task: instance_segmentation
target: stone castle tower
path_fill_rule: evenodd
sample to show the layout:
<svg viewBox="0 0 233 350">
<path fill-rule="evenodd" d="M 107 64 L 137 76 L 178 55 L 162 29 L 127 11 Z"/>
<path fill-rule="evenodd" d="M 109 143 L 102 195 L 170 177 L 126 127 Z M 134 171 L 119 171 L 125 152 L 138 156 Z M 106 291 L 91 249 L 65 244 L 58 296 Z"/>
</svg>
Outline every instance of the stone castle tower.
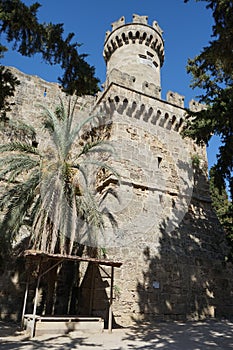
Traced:
<svg viewBox="0 0 233 350">
<path fill-rule="evenodd" d="M 112 197 L 107 196 L 102 205 L 108 208 L 115 222 L 115 227 L 106 221 L 105 237 L 99 237 L 98 245 L 106 248 L 108 258 L 122 261 L 123 265 L 115 274 L 116 298 L 113 312 L 116 322 L 122 325 L 129 324 L 134 319 L 147 318 L 160 319 L 191 319 L 218 316 L 228 316 L 233 313 L 232 278 L 232 264 L 224 262 L 227 249 L 221 229 L 215 215 L 212 210 L 207 180 L 207 161 L 205 148 L 198 147 L 192 140 L 182 138 L 181 133 L 187 114 L 184 108 L 184 97 L 169 90 L 166 101 L 161 99 L 160 71 L 164 60 L 164 44 L 160 27 L 155 21 L 150 27 L 146 16 L 133 15 L 132 23 L 126 24 L 124 16 L 112 24 L 112 31 L 107 31 L 104 46 L 104 57 L 107 67 L 107 75 L 103 91 L 95 97 L 88 96 L 80 99 L 80 104 L 85 101 L 88 109 L 105 116 L 105 121 L 111 125 L 109 139 L 114 145 L 117 154 L 112 163 L 121 176 L 120 184 L 113 176 L 102 176 L 98 189 L 100 196 L 107 192 L 114 193 Z M 62 94 L 57 84 L 48 83 L 37 77 L 29 77 L 15 70 L 21 82 L 15 97 L 15 104 L 11 113 L 33 123 L 36 129 L 41 115 L 37 105 L 42 102 L 53 106 Z M 101 303 L 96 293 L 94 299 L 93 314 L 105 315 L 107 308 L 106 304 Z M 201 107 L 195 101 L 191 101 L 189 106 L 193 111 Z M 39 140 L 43 141 L 43 137 L 38 129 Z M 47 94 L 45 98 L 43 94 L 46 88 Z"/>
<path fill-rule="evenodd" d="M 133 15 L 133 23 L 129 24 L 125 24 L 125 20 L 123 16 L 120 20 L 112 24 L 112 32 L 107 32 L 104 47 L 104 56 L 107 67 L 107 78 L 108 84 L 112 81 L 126 87 L 129 87 L 141 93 L 148 94 L 154 97 L 160 98 L 160 93 L 161 89 L 160 84 L 160 70 L 164 61 L 164 46 L 162 36 L 162 31 L 156 22 L 153 23 L 153 27 L 147 26 L 147 17 L 143 16 Z"/>
</svg>

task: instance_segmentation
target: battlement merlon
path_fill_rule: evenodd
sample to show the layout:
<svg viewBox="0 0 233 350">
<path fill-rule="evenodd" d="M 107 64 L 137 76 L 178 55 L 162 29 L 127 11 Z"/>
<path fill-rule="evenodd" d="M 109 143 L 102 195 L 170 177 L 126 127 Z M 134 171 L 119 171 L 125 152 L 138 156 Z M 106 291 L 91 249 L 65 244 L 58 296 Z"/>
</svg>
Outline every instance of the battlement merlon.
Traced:
<svg viewBox="0 0 233 350">
<path fill-rule="evenodd" d="M 119 27 L 125 24 L 125 17 L 123 16 L 118 20 L 116 21 L 111 24 L 112 28 L 112 32 L 113 31 Z"/>
<path fill-rule="evenodd" d="M 202 110 L 206 109 L 207 107 L 206 105 L 194 100 L 193 98 L 189 103 L 189 107 L 190 111 L 195 112 L 200 112 Z"/>
<path fill-rule="evenodd" d="M 139 23 L 146 24 L 147 26 L 148 22 L 148 16 L 142 16 L 135 14 L 133 14 L 133 23 Z"/>
<path fill-rule="evenodd" d="M 167 102 L 168 102 L 177 106 L 184 108 L 184 96 L 179 94 L 176 92 L 168 91 L 166 97 Z"/>
<path fill-rule="evenodd" d="M 152 27 L 155 29 L 156 29 L 157 33 L 158 31 L 161 36 L 163 35 L 163 31 L 158 24 L 158 22 L 157 21 L 153 21 Z"/>
<path fill-rule="evenodd" d="M 185 96 L 179 94 L 179 93 L 171 91 L 168 91 L 166 95 L 166 101 L 169 102 L 169 103 L 182 108 L 186 108 L 184 106 L 184 102 Z M 207 106 L 193 99 L 191 100 L 190 100 L 188 105 L 191 112 L 198 112 L 207 108 Z"/>
</svg>

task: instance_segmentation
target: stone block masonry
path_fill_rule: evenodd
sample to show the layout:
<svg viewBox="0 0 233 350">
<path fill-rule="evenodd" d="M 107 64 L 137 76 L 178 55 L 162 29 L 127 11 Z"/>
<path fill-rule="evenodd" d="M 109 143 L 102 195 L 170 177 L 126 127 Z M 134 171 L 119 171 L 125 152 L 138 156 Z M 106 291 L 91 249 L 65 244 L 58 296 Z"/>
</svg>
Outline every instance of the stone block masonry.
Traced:
<svg viewBox="0 0 233 350">
<path fill-rule="evenodd" d="M 106 219 L 104 236 L 100 235 L 98 243 L 100 247 L 105 247 L 107 258 L 123 261 L 123 265 L 115 274 L 115 302 L 113 308 L 115 322 L 121 325 L 129 325 L 135 320 L 146 319 L 171 320 L 200 319 L 211 317 L 230 317 L 233 313 L 233 285 L 232 264 L 225 259 L 228 249 L 221 227 L 212 209 L 208 186 L 206 148 L 199 147 L 192 140 L 182 138 L 181 132 L 187 116 L 182 95 L 169 91 L 166 100 L 161 99 L 160 71 L 164 58 L 164 46 L 161 29 L 155 21 L 151 27 L 147 22 L 147 17 L 134 15 L 132 23 L 125 24 L 124 17 L 112 24 L 112 31 L 107 32 L 104 47 L 104 57 L 108 68 L 104 90 L 95 97 L 86 96 L 79 99 L 79 106 L 84 104 L 83 114 L 98 113 L 103 116 L 106 123 L 111 123 L 109 138 L 116 150 L 116 157 L 110 162 L 121 175 L 121 183 L 117 182 L 114 177 L 100 178 L 98 186 L 98 196 L 110 191 L 117 196 L 107 197 L 102 204 L 108 209 L 117 224 L 114 228 Z M 10 118 L 19 118 L 32 125 L 36 128 L 40 146 L 45 140 L 39 126 L 41 110 L 37 108 L 37 104 L 45 104 L 50 108 L 56 105 L 63 93 L 57 84 L 45 82 L 41 78 L 26 75 L 14 69 L 21 82 L 16 92 Z M 109 294 L 107 279 L 103 284 L 98 279 L 92 305 L 103 305 L 94 312 L 106 315 L 106 303 L 97 303 L 103 288 L 106 299 Z M 189 109 L 196 110 L 204 107 L 191 100 Z M 200 159 L 199 167 L 194 167 L 192 161 L 194 155 Z"/>
</svg>

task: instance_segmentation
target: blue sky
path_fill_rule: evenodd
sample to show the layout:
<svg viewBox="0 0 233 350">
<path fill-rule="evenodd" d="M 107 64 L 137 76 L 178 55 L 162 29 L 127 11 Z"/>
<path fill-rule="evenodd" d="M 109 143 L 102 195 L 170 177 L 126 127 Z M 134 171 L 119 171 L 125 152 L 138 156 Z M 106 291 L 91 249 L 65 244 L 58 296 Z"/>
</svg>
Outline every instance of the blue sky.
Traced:
<svg viewBox="0 0 233 350">
<path fill-rule="evenodd" d="M 205 2 L 197 2 L 192 0 L 188 3 L 184 4 L 183 0 L 101 0 L 97 1 L 91 0 L 87 1 L 73 0 L 37 0 L 42 5 L 38 13 L 39 20 L 43 22 L 64 23 L 65 33 L 71 32 L 75 32 L 75 40 L 81 44 L 80 53 L 88 53 L 87 62 L 94 66 L 96 70 L 96 75 L 100 80 L 102 84 L 105 80 L 105 63 L 102 55 L 105 32 L 111 29 L 111 23 L 125 15 L 126 22 L 130 22 L 134 13 L 141 15 L 147 15 L 149 24 L 156 20 L 164 31 L 163 36 L 165 43 L 165 62 L 161 72 L 162 98 L 165 98 L 167 90 L 171 90 L 177 92 L 185 96 L 185 106 L 188 106 L 189 100 L 196 97 L 200 91 L 193 91 L 189 86 L 191 82 L 191 77 L 186 72 L 187 60 L 200 53 L 201 49 L 206 46 L 211 39 L 211 28 L 213 23 L 211 13 L 211 11 L 205 8 Z M 41 57 L 25 58 L 15 53 L 9 52 L 5 56 L 1 63 L 5 65 L 14 66 L 26 73 L 37 75 L 48 81 L 56 81 L 58 77 L 61 73 L 58 66 L 50 66 L 41 62 Z M 219 143 L 213 140 L 208 149 L 209 166 L 213 164 Z M 23 3 L 30 5 L 36 1 L 26 0 Z"/>
</svg>

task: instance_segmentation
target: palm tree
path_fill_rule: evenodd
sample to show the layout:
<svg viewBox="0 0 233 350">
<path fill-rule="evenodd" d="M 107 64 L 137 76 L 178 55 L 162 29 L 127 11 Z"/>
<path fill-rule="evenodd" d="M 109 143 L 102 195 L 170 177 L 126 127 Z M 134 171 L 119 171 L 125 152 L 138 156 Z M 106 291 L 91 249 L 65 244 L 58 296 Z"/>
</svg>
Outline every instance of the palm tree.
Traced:
<svg viewBox="0 0 233 350">
<path fill-rule="evenodd" d="M 85 245 L 93 246 L 97 245 L 95 234 L 104 228 L 103 212 L 100 208 L 98 200 L 95 194 L 96 174 L 95 169 L 106 169 L 118 176 L 108 164 L 108 159 L 113 153 L 113 149 L 106 139 L 110 124 L 97 124 L 97 117 L 90 117 L 78 123 L 74 120 L 75 106 L 69 102 L 67 109 L 62 102 L 53 112 L 44 107 L 44 114 L 43 125 L 48 134 L 48 139 L 44 147 L 36 147 L 27 141 L 13 141 L 0 146 L 1 157 L 0 162 L 0 179 L 6 181 L 8 185 L 0 199 L 0 208 L 5 213 L 0 226 L 0 233 L 2 242 L 7 248 L 17 238 L 22 227 L 29 227 L 31 248 L 51 253 L 58 252 L 64 254 L 72 254 L 76 242 Z M 105 161 L 100 160 L 105 153 Z"/>
</svg>

